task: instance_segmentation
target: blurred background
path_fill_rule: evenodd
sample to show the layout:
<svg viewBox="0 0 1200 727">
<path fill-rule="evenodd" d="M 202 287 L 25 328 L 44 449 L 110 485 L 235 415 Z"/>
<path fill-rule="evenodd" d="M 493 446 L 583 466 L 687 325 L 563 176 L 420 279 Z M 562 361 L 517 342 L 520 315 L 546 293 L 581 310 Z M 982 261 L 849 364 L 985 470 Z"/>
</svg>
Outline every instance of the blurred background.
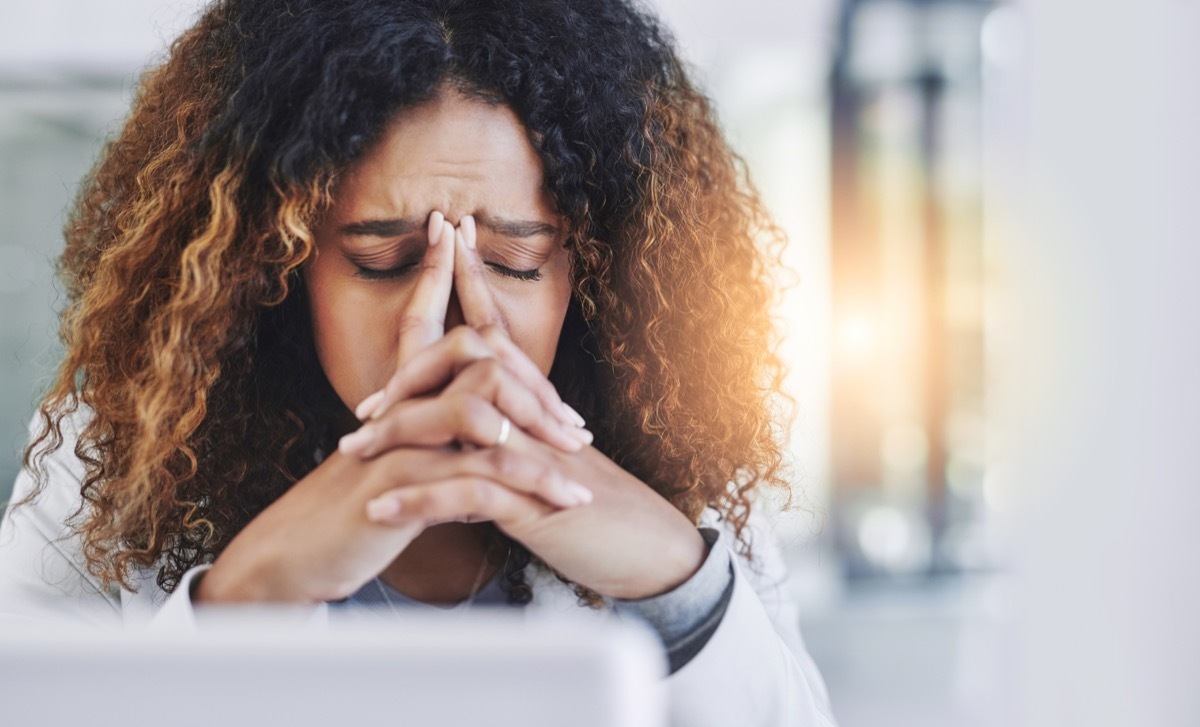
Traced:
<svg viewBox="0 0 1200 727">
<path fill-rule="evenodd" d="M 1193 211 L 1200 200 L 1200 94 L 1190 73 L 1200 66 L 1200 4 L 1193 0 L 993 2 L 989 0 L 659 0 L 655 3 L 720 112 L 723 125 L 790 239 L 781 280 L 791 280 L 778 309 L 798 415 L 791 434 L 797 505 L 774 519 L 789 558 L 809 649 L 824 672 L 841 725 L 1200 725 L 1200 580 L 1196 575 L 1200 388 L 1191 380 L 1200 370 L 1200 290 L 1190 278 L 1200 265 Z M 53 273 L 64 212 L 104 138 L 118 131 L 138 74 L 196 14 L 195 0 L 128 0 L 119 4 L 45 0 L 4 6 L 0 20 L 0 464 L 0 501 L 8 496 L 37 396 L 58 360 Z"/>
</svg>

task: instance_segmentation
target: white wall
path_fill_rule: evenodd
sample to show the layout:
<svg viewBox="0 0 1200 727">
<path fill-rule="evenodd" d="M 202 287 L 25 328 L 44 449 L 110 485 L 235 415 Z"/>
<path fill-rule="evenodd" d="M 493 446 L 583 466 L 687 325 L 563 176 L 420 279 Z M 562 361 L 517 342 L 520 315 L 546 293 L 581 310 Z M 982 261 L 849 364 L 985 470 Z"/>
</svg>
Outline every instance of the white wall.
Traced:
<svg viewBox="0 0 1200 727">
<path fill-rule="evenodd" d="M 1200 502 L 1200 290 L 1200 241 L 1195 220 L 1200 187 L 1200 92 L 1194 73 L 1200 66 L 1200 4 L 1183 0 L 1143 0 L 1137 3 L 1040 0 L 1025 3 L 1029 38 L 1024 177 L 1017 180 L 1025 207 L 1024 232 L 1010 238 L 1012 295 L 1006 359 L 1016 383 L 1004 400 L 1014 466 L 1008 482 L 1019 506 L 1010 522 L 1017 559 L 1015 685 L 1024 725 L 1195 725 L 1200 723 L 1200 580 L 1197 576 Z"/>
<path fill-rule="evenodd" d="M 39 0 L 35 2 L 6 2 L 0 10 L 0 69 L 8 71 L 14 68 L 26 70 L 47 65 L 91 69 L 135 70 L 164 48 L 167 42 L 190 24 L 202 3 L 192 0 L 121 0 L 117 2 L 90 2 L 86 0 Z"/>
</svg>

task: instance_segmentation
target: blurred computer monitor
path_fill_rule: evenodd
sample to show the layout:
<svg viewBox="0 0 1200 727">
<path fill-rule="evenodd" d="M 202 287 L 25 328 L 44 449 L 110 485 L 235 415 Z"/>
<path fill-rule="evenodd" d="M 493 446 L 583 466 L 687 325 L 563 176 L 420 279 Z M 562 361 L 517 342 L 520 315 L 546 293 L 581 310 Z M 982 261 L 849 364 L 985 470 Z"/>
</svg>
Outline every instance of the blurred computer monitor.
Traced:
<svg viewBox="0 0 1200 727">
<path fill-rule="evenodd" d="M 592 619 L 531 622 L 518 616 L 479 612 L 468 617 L 414 614 L 390 625 L 351 619 L 318 629 L 261 612 L 210 617 L 197 634 L 48 630 L 32 625 L 0 627 L 0 723 L 8 725 L 119 725 L 123 727 L 220 727 L 276 725 L 326 727 L 451 725 L 501 727 L 662 727 L 667 723 L 662 650 L 648 631 L 633 624 Z"/>
</svg>

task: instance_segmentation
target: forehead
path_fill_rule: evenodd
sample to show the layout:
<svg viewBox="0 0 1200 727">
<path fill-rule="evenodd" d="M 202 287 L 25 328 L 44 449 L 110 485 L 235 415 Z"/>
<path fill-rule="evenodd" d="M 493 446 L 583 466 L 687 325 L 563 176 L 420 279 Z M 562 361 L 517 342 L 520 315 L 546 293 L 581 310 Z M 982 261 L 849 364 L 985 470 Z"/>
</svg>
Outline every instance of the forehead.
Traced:
<svg viewBox="0 0 1200 727">
<path fill-rule="evenodd" d="M 447 90 L 426 103 L 402 111 L 390 122 L 380 140 L 345 172 L 335 194 L 334 217 L 344 222 L 353 217 L 421 217 L 436 209 L 454 221 L 467 214 L 487 213 L 552 218 L 552 204 L 545 190 L 541 162 L 517 116 L 505 105 L 491 104 Z"/>
</svg>

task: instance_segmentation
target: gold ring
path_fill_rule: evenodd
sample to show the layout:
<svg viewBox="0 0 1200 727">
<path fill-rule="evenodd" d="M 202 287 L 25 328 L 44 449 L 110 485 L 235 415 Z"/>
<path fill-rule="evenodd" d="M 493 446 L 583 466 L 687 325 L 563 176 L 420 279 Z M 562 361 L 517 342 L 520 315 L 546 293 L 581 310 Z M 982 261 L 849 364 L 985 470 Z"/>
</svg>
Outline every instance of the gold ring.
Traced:
<svg viewBox="0 0 1200 727">
<path fill-rule="evenodd" d="M 510 419 L 507 416 L 503 416 L 500 427 L 500 431 L 495 443 L 494 446 L 501 447 L 505 445 L 510 436 L 512 427 Z"/>
</svg>

